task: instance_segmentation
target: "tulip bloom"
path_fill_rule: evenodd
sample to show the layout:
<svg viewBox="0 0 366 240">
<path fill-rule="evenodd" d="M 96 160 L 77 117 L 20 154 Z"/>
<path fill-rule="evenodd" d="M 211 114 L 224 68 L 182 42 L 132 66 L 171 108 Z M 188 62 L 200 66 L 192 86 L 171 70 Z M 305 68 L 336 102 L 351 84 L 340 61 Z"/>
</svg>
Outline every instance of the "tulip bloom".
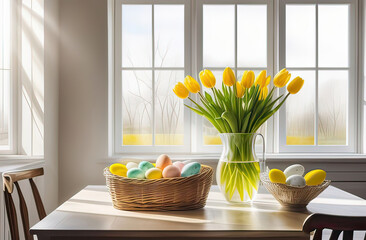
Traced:
<svg viewBox="0 0 366 240">
<path fill-rule="evenodd" d="M 227 86 L 232 86 L 236 83 L 236 79 L 234 73 L 231 68 L 227 67 L 227 69 L 226 67 L 223 73 L 223 83 Z"/>
<path fill-rule="evenodd" d="M 297 77 L 295 78 L 291 81 L 287 87 L 288 92 L 291 94 L 295 94 L 299 92 L 302 87 L 304 83 L 304 81 L 301 77 Z"/>
<path fill-rule="evenodd" d="M 253 85 L 255 77 L 255 75 L 253 71 L 245 71 L 242 77 L 241 81 L 241 85 L 245 88 L 249 88 Z"/>
<path fill-rule="evenodd" d="M 200 79 L 203 85 L 207 88 L 213 88 L 215 86 L 216 82 L 215 76 L 213 74 L 210 70 L 204 69 L 206 70 L 202 70 L 199 74 Z"/>
<path fill-rule="evenodd" d="M 238 82 L 236 82 L 236 95 L 238 98 L 242 98 L 244 94 L 244 89 L 240 83 Z"/>
<path fill-rule="evenodd" d="M 173 92 L 180 98 L 184 99 L 188 97 L 189 93 L 188 89 L 185 87 L 183 83 L 179 82 L 178 82 L 173 89 Z"/>
<path fill-rule="evenodd" d="M 268 95 L 268 87 L 267 86 L 263 87 L 260 91 L 259 100 L 264 100 Z"/>
<path fill-rule="evenodd" d="M 285 86 L 288 82 L 290 80 L 291 76 L 287 70 L 287 69 L 284 68 L 279 72 L 275 76 L 273 81 L 275 86 L 279 88 L 281 88 Z"/>
<path fill-rule="evenodd" d="M 255 85 L 260 85 L 261 88 L 263 88 L 267 86 L 269 84 L 270 80 L 270 76 L 268 77 L 267 78 L 267 74 L 266 70 L 262 70 L 257 77 L 255 81 Z"/>
<path fill-rule="evenodd" d="M 184 84 L 185 86 L 190 92 L 195 93 L 199 92 L 200 90 L 200 86 L 198 82 L 192 77 L 188 75 L 184 80 Z"/>
</svg>

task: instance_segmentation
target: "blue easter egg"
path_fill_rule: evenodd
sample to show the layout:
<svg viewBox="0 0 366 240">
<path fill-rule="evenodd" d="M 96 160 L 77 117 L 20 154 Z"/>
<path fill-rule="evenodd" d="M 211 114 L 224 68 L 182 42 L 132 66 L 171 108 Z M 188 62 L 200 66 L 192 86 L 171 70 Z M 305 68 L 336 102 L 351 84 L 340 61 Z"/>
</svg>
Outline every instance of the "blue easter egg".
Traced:
<svg viewBox="0 0 366 240">
<path fill-rule="evenodd" d="M 201 165 L 200 163 L 196 162 L 192 162 L 187 164 L 183 167 L 181 174 L 181 177 L 187 177 L 195 175 L 199 173 L 200 173 Z"/>
<path fill-rule="evenodd" d="M 147 161 L 142 161 L 141 163 L 140 161 L 138 168 L 142 170 L 144 172 L 145 172 L 151 168 L 154 168 L 154 165 L 151 163 Z"/>
<path fill-rule="evenodd" d="M 144 179 L 145 177 L 145 172 L 142 170 L 138 168 L 132 168 L 127 171 L 127 177 L 129 178 Z"/>
</svg>

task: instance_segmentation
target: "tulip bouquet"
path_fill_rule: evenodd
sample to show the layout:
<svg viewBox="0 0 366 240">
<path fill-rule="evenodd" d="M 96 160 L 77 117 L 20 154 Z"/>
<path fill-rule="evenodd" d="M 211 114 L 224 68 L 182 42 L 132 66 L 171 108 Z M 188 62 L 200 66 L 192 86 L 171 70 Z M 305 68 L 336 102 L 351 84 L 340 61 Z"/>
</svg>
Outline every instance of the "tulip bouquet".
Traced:
<svg viewBox="0 0 366 240">
<path fill-rule="evenodd" d="M 288 84 L 291 78 L 291 74 L 284 68 L 273 77 L 273 86 L 269 92 L 271 76 L 267 76 L 266 70 L 261 71 L 255 79 L 254 71 L 245 71 L 242 77 L 241 81 L 237 81 L 233 71 L 228 66 L 223 73 L 223 83 L 221 89 L 215 88 L 216 82 L 215 77 L 211 71 L 206 69 L 200 72 L 199 76 L 202 84 L 207 88 L 211 89 L 211 93 L 201 91 L 200 85 L 193 77 L 188 76 L 184 79 L 184 83 L 178 82 L 173 90 L 176 95 L 183 99 L 188 98 L 193 104 L 192 106 L 184 105 L 196 113 L 204 117 L 217 129 L 219 133 L 242 133 L 243 137 L 235 137 L 229 142 L 228 147 L 230 154 L 227 155 L 228 161 L 218 165 L 219 175 L 217 179 L 221 190 L 229 201 L 237 191 L 242 202 L 245 194 L 252 200 L 254 190 L 256 193 L 259 183 L 259 163 L 255 161 L 253 154 L 252 141 L 251 133 L 255 133 L 284 103 L 290 94 L 296 94 L 302 87 L 305 81 L 300 77 L 296 77 Z M 288 94 L 275 97 L 275 89 L 287 86 Z M 199 95 L 199 103 L 189 97 L 189 92 Z"/>
</svg>

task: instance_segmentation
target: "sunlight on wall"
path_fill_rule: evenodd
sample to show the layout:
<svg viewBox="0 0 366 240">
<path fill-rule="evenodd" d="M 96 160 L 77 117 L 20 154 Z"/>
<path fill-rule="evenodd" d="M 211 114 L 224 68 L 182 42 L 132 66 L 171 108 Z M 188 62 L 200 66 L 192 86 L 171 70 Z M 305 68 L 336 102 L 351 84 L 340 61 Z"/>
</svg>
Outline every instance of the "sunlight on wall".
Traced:
<svg viewBox="0 0 366 240">
<path fill-rule="evenodd" d="M 21 73 L 20 77 L 22 94 L 21 103 L 22 109 L 21 113 L 22 125 L 21 131 L 22 137 L 22 145 L 20 151 L 22 154 L 31 155 L 44 155 L 44 12 L 44 4 L 43 0 L 22 0 L 21 9 L 21 47 L 20 51 L 21 63 Z"/>
</svg>

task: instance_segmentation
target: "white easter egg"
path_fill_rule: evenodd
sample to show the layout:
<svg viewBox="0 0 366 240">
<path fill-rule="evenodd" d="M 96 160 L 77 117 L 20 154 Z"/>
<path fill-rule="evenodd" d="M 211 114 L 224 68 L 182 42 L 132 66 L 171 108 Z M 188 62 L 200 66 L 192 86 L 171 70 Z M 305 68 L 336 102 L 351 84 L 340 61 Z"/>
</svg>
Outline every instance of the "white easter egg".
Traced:
<svg viewBox="0 0 366 240">
<path fill-rule="evenodd" d="M 286 177 L 287 178 L 293 175 L 298 175 L 303 176 L 305 170 L 303 166 L 299 164 L 295 164 L 293 165 L 292 165 L 288 167 L 284 170 L 284 173 Z"/>
<path fill-rule="evenodd" d="M 126 166 L 128 170 L 134 168 L 138 168 L 138 164 L 134 162 L 128 162 L 126 165 Z"/>
<path fill-rule="evenodd" d="M 291 186 L 298 187 L 302 187 L 306 186 L 306 182 L 303 176 L 297 175 L 293 175 L 289 177 L 286 180 L 286 184 Z"/>
</svg>

